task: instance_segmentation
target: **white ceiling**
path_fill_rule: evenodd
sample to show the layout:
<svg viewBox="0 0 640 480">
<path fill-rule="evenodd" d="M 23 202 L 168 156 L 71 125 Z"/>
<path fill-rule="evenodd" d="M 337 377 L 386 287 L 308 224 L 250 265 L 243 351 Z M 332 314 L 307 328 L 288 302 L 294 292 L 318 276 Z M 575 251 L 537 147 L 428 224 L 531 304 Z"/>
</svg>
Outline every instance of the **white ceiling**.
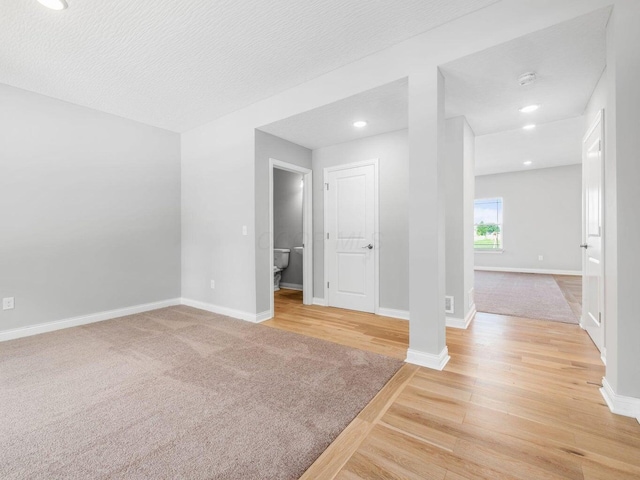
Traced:
<svg viewBox="0 0 640 480">
<path fill-rule="evenodd" d="M 544 168 L 581 163 L 581 148 L 582 140 L 585 130 L 585 121 L 583 116 L 542 124 L 532 131 L 526 131 L 521 128 L 477 137 L 475 147 L 476 175 L 483 175 L 540 168 Z M 533 162 L 531 166 L 526 166 L 522 163 L 528 160 Z"/>
<path fill-rule="evenodd" d="M 519 38 L 512 41 L 460 59 L 440 67 L 445 77 L 446 103 L 446 117 L 464 115 L 476 134 L 483 135 L 515 129 L 529 123 L 541 124 L 582 115 L 589 99 L 605 67 L 606 46 L 605 42 L 606 26 L 611 10 L 606 8 L 561 24 Z M 538 80 L 532 85 L 521 87 L 517 80 L 520 75 L 532 71 L 537 74 Z M 535 113 L 525 114 L 518 112 L 519 107 L 532 104 L 542 104 L 541 108 Z"/>
<path fill-rule="evenodd" d="M 310 149 L 315 149 L 388 132 L 408 128 L 408 82 L 405 78 L 359 94 L 262 127 L 261 130 Z M 367 126 L 360 129 L 353 127 L 353 121 L 364 120 L 368 122 Z"/>
<path fill-rule="evenodd" d="M 0 19 L 0 82 L 175 131 L 184 131 L 292 87 L 346 64 L 493 3 L 498 0 L 316 0 L 294 1 L 270 0 L 206 0 L 178 2 L 174 0 L 68 0 L 69 9 L 58 12 L 46 9 L 35 0 L 3 1 Z"/>
</svg>

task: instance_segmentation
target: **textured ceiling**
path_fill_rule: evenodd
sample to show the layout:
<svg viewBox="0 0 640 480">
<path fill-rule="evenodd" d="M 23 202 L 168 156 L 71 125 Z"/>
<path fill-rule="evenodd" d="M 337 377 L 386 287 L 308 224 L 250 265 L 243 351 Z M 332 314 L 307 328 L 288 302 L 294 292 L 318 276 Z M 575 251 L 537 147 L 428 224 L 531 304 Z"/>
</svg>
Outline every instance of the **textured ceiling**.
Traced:
<svg viewBox="0 0 640 480">
<path fill-rule="evenodd" d="M 581 163 L 581 148 L 585 125 L 584 117 L 576 117 L 539 125 L 534 131 L 527 131 L 519 129 L 476 137 L 475 149 L 476 175 L 483 175 L 540 168 L 544 168 Z M 533 162 L 531 166 L 526 166 L 522 163 L 528 160 Z"/>
<path fill-rule="evenodd" d="M 491 0 L 312 0 L 296 1 L 274 0 L 208 0 L 177 2 L 173 0 L 68 0 L 69 9 L 58 12 L 46 9 L 35 0 L 3 1 L 0 22 L 0 82 L 175 131 L 184 131 L 292 87 L 346 64 L 495 2 Z"/>
<path fill-rule="evenodd" d="M 345 142 L 383 133 L 408 128 L 408 79 L 402 79 L 319 108 L 261 127 L 261 130 L 300 145 L 313 149 Z M 360 129 L 353 127 L 354 120 L 366 120 L 369 125 Z"/>
<path fill-rule="evenodd" d="M 582 115 L 589 99 L 605 66 L 606 45 L 605 41 L 606 25 L 611 11 L 607 8 L 540 31 L 452 62 L 441 67 L 445 78 L 446 104 L 446 117 L 464 115 L 477 135 L 482 135 L 515 129 L 529 123 L 545 123 Z M 536 72 L 538 79 L 534 84 L 522 87 L 518 83 L 518 76 L 529 71 Z M 532 104 L 542 104 L 541 108 L 534 113 L 524 114 L 517 111 L 520 107 Z"/>
</svg>

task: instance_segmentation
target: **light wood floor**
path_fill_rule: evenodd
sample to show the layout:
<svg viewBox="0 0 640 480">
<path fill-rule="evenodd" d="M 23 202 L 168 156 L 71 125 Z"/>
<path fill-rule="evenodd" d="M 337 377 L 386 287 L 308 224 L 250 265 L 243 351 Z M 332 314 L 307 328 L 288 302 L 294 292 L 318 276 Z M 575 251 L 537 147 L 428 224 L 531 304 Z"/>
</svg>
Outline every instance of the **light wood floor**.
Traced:
<svg viewBox="0 0 640 480">
<path fill-rule="evenodd" d="M 523 479 L 570 479 L 609 480 L 640 479 L 640 426 L 635 420 L 610 413 L 598 390 L 604 371 L 599 354 L 584 331 L 574 325 L 478 313 L 468 330 L 447 329 L 447 342 L 451 358 L 444 371 L 440 372 L 406 364 L 305 473 L 304 479 Z M 264 324 L 404 359 L 408 338 L 408 322 L 324 307 L 302 306 L 300 293 L 283 290 L 276 295 L 276 317 Z"/>
</svg>

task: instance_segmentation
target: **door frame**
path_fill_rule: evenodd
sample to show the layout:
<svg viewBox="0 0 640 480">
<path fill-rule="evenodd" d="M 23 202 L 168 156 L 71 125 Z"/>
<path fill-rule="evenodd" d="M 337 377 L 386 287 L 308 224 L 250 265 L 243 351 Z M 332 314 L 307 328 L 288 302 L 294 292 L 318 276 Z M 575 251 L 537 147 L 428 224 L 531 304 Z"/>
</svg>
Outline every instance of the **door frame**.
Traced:
<svg viewBox="0 0 640 480">
<path fill-rule="evenodd" d="M 312 205 L 313 185 L 312 170 L 301 166 L 271 158 L 269 158 L 269 254 L 270 264 L 268 282 L 270 293 L 270 318 L 274 318 L 274 293 L 273 289 L 274 239 L 274 168 L 300 174 L 303 176 L 303 271 L 303 305 L 313 305 L 313 212 Z"/>
<path fill-rule="evenodd" d="M 606 285 L 604 280 L 605 266 L 605 239 L 606 223 L 604 203 L 605 199 L 605 141 L 604 118 L 604 109 L 600 109 L 596 114 L 583 138 L 582 143 L 583 167 L 584 165 L 585 143 L 589 136 L 593 133 L 596 128 L 600 128 L 600 151 L 602 156 L 600 177 L 601 189 L 600 213 L 602 222 L 600 240 L 600 250 L 602 282 L 602 286 L 599 293 L 601 302 L 601 307 L 603 316 L 597 328 L 601 328 L 603 343 L 601 347 L 601 359 L 606 366 L 605 330 L 604 325 L 606 321 L 605 294 Z M 586 187 L 585 183 L 586 177 L 583 170 L 582 179 L 582 243 L 586 243 Z M 584 250 L 582 253 L 582 305 L 585 306 L 585 299 L 587 295 L 585 278 L 586 274 L 586 268 L 587 254 Z M 586 331 L 588 327 L 585 323 L 585 314 L 583 310 L 580 320 L 580 327 Z"/>
<path fill-rule="evenodd" d="M 323 284 L 325 305 L 330 306 L 329 288 L 327 286 L 330 271 L 329 266 L 329 260 L 328 245 L 326 241 L 327 235 L 329 230 L 328 225 L 328 197 L 327 193 L 328 178 L 329 174 L 333 172 L 366 166 L 374 166 L 374 247 L 374 314 L 378 314 L 380 309 L 379 304 L 379 243 L 380 239 L 379 222 L 379 158 L 328 167 L 323 168 L 323 219 L 324 267 Z"/>
</svg>

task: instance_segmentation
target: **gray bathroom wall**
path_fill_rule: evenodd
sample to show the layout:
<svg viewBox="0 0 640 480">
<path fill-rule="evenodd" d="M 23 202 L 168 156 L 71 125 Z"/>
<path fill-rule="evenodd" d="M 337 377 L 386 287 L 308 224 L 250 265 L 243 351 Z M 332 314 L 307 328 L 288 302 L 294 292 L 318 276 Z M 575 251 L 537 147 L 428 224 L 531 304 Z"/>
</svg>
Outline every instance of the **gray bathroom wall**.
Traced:
<svg viewBox="0 0 640 480">
<path fill-rule="evenodd" d="M 303 189 L 301 185 L 303 175 L 274 168 L 274 247 L 291 249 L 288 268 L 283 271 L 281 282 L 285 286 L 289 286 L 302 288 L 303 280 L 303 257 L 301 253 L 294 251 L 294 247 L 303 245 Z"/>
<path fill-rule="evenodd" d="M 0 330 L 7 330 L 171 299 L 180 298 L 180 242 L 180 135 L 23 90 L 0 84 L 0 205 L 3 211 L 0 226 L 0 297 L 15 297 L 15 310 L 0 311 Z"/>
<path fill-rule="evenodd" d="M 273 267 L 270 263 L 269 244 L 269 162 L 270 158 L 311 169 L 312 153 L 309 149 L 261 131 L 255 129 L 255 270 L 256 312 L 261 313 L 270 310 L 270 300 L 272 293 Z"/>
<path fill-rule="evenodd" d="M 313 151 L 313 167 L 314 187 L 313 191 L 314 255 L 314 298 L 324 298 L 324 262 L 323 237 L 324 222 L 323 187 L 323 170 L 328 167 L 379 158 L 379 225 L 380 289 L 379 296 L 381 308 L 408 311 L 409 305 L 409 177 L 408 130 L 401 130 L 332 146 L 317 149 Z"/>
</svg>

